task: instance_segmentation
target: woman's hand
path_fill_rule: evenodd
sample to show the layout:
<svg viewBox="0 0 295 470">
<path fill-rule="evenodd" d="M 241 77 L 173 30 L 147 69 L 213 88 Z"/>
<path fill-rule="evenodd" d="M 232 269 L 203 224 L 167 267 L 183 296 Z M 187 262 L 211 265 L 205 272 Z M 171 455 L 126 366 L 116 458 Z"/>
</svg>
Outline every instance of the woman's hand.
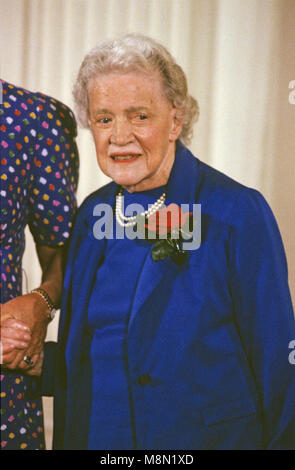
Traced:
<svg viewBox="0 0 295 470">
<path fill-rule="evenodd" d="M 0 325 L 1 349 L 1 364 L 12 362 L 19 350 L 27 349 L 29 347 L 29 343 L 31 339 L 31 333 L 30 329 L 27 325 L 22 322 L 12 319 L 7 319 L 4 323 Z"/>
<path fill-rule="evenodd" d="M 20 369 L 27 370 L 32 367 L 23 360 L 25 356 L 29 356 L 35 364 L 42 350 L 48 323 L 48 307 L 42 298 L 35 294 L 28 294 L 17 297 L 6 303 L 1 305 L 1 332 L 3 352 L 3 361 L 5 361 L 5 367 L 9 369 Z M 12 327 L 13 321 L 17 321 L 18 326 L 27 326 L 30 332 L 30 340 L 24 333 L 20 334 L 18 328 Z M 26 343 L 26 347 L 22 349 L 16 348 L 16 344 Z M 13 343 L 14 348 L 10 349 Z M 29 334 L 27 330 L 25 334 Z"/>
<path fill-rule="evenodd" d="M 40 376 L 42 372 L 43 363 L 44 357 L 44 353 L 42 350 L 34 365 L 27 370 L 26 373 L 27 375 L 34 376 Z"/>
<path fill-rule="evenodd" d="M 28 364 L 23 360 L 26 355 L 35 365 L 42 350 L 48 323 L 48 319 L 49 309 L 44 299 L 39 295 L 35 293 L 30 293 L 15 298 L 1 305 L 1 325 L 4 325 L 7 320 L 17 320 L 25 324 L 29 327 L 31 334 L 31 338 L 26 349 L 19 350 L 15 349 L 11 350 L 11 345 L 6 344 L 5 363 L 5 367 L 9 369 L 21 369 L 27 371 L 32 369 L 32 365 Z M 38 257 L 42 271 L 42 282 L 40 287 L 46 291 L 51 299 L 54 305 L 59 305 L 61 296 L 63 273 L 64 247 L 51 247 L 36 244 Z M 11 360 L 6 361 L 7 357 Z M 11 356 L 7 356 L 8 352 Z"/>
</svg>

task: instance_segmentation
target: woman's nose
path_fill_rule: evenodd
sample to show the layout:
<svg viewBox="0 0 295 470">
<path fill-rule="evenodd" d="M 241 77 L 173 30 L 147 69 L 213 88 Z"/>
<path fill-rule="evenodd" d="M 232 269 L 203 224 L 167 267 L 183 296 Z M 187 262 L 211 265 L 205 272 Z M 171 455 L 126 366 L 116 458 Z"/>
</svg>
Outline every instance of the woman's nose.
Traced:
<svg viewBox="0 0 295 470">
<path fill-rule="evenodd" d="M 112 128 L 111 142 L 118 145 L 123 145 L 131 141 L 133 137 L 132 130 L 132 126 L 128 120 L 129 119 L 118 119 L 117 121 L 116 119 Z"/>
</svg>

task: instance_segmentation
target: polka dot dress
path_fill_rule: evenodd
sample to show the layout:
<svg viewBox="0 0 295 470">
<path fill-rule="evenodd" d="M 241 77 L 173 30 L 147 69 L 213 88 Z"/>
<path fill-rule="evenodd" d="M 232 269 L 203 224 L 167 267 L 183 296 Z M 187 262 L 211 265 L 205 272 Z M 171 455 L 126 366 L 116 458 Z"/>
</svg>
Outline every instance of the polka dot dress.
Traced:
<svg viewBox="0 0 295 470">
<path fill-rule="evenodd" d="M 2 100 L 0 107 L 1 191 L 1 276 L 0 283 L 2 304 L 22 294 L 22 276 L 21 263 L 25 245 L 24 230 L 28 224 L 36 243 L 53 246 L 63 245 L 68 239 L 76 206 L 75 194 L 78 176 L 78 154 L 75 141 L 76 126 L 73 114 L 65 105 L 40 93 L 35 94 L 1 80 Z M 44 449 L 43 422 L 41 400 L 34 397 L 35 379 L 6 371 L 2 367 L 1 372 L 1 449 Z"/>
</svg>

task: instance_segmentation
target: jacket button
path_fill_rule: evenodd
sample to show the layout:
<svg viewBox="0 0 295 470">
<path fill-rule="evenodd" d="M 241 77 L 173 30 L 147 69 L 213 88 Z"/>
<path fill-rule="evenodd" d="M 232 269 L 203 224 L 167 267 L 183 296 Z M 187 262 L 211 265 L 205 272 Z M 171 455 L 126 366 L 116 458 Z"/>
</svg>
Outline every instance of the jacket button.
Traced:
<svg viewBox="0 0 295 470">
<path fill-rule="evenodd" d="M 149 374 L 143 374 L 138 377 L 138 382 L 141 386 L 145 386 L 150 384 L 152 381 L 152 379 Z"/>
</svg>

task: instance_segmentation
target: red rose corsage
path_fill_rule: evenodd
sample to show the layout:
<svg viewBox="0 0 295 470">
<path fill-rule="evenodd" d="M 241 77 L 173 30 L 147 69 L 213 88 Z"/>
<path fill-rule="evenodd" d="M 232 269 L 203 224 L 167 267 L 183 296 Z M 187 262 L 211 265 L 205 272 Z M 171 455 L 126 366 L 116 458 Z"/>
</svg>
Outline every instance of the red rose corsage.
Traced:
<svg viewBox="0 0 295 470">
<path fill-rule="evenodd" d="M 182 249 L 183 234 L 184 235 L 189 237 L 189 229 L 192 212 L 183 213 L 178 205 L 172 202 L 169 206 L 165 206 L 161 209 L 154 213 L 148 218 L 146 218 L 144 226 L 145 230 L 144 238 L 148 241 L 154 244 L 151 254 L 154 261 L 163 260 L 169 256 L 173 261 L 179 265 L 183 265 L 187 257 L 187 252 Z"/>
</svg>

